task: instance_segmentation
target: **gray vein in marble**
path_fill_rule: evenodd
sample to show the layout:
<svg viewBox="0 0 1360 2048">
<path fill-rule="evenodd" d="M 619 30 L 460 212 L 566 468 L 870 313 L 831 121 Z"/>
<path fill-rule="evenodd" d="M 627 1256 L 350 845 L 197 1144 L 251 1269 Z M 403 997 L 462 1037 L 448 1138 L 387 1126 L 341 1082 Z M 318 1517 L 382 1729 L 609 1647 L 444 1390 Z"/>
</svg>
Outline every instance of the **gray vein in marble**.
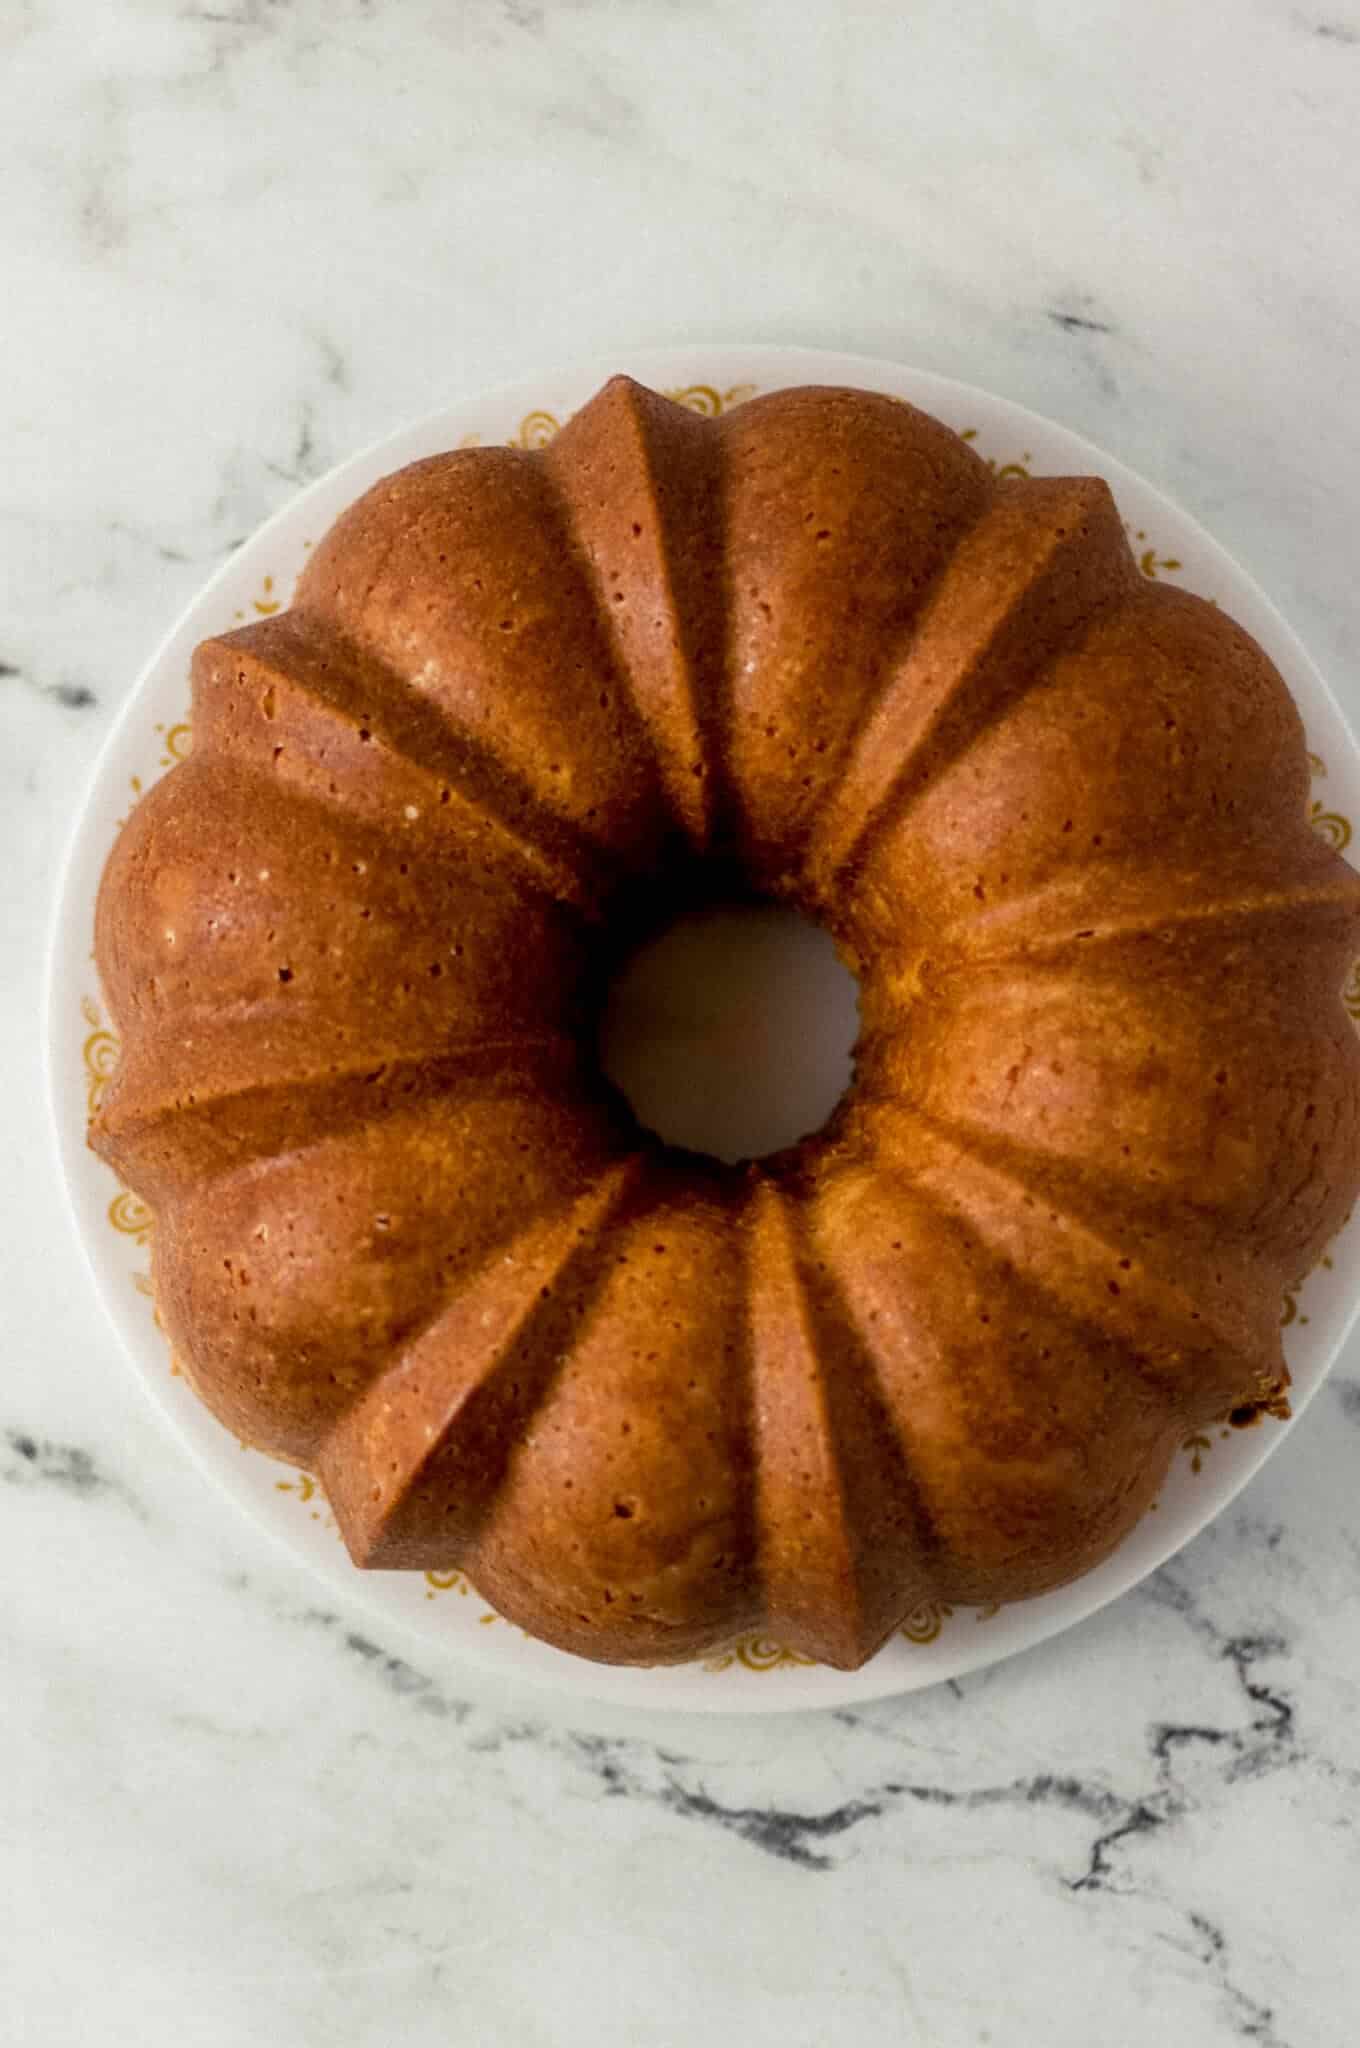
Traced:
<svg viewBox="0 0 1360 2048">
<path fill-rule="evenodd" d="M 1070 311 L 1049 308 L 1047 318 L 1065 332 L 1074 333 L 1108 335 L 1115 332 L 1109 323 Z"/>
<path fill-rule="evenodd" d="M 78 235 L 83 257 L 101 262 L 118 258 L 127 247 L 132 229 L 126 198 L 130 162 L 127 132 L 127 107 L 121 82 L 106 76 L 91 83 L 92 111 L 88 121 L 89 143 L 79 169 Z"/>
<path fill-rule="evenodd" d="M 99 701 L 95 693 L 87 684 L 62 681 L 44 687 L 44 693 L 67 709 L 86 709 L 95 707 Z"/>
<path fill-rule="evenodd" d="M 1141 186 L 1151 190 L 1163 181 L 1167 166 L 1167 153 L 1164 147 L 1150 139 L 1146 134 L 1130 129 L 1122 133 L 1117 139 L 1118 147 L 1125 152 L 1133 163 Z"/>
<path fill-rule="evenodd" d="M 292 0 L 243 0 L 235 10 L 191 6 L 180 9 L 179 20 L 245 29 L 269 29 L 275 26 L 294 10 Z M 372 13 L 372 0 L 351 0 L 360 13 Z"/>
<path fill-rule="evenodd" d="M 309 1622 L 329 1628 L 343 1629 L 341 1640 L 346 1651 L 365 1665 L 383 1688 L 424 1713 L 459 1723 L 466 1721 L 472 1712 L 471 1704 L 447 1694 L 433 1677 L 418 1670 L 406 1660 L 387 1651 L 369 1637 L 343 1626 L 339 1616 L 322 1610 L 312 1610 L 305 1617 Z"/>
<path fill-rule="evenodd" d="M 109 522 L 108 530 L 132 542 L 136 545 L 150 549 L 159 560 L 169 563 L 184 564 L 194 559 L 190 554 L 181 549 L 159 540 L 152 534 L 126 520 L 116 519 Z"/>
<path fill-rule="evenodd" d="M 1360 1425 L 1360 1382 L 1338 1379 L 1334 1384 L 1334 1391 L 1343 1418 L 1348 1422 Z"/>
<path fill-rule="evenodd" d="M 343 351 L 330 335 L 322 331 L 312 331 L 310 337 L 321 359 L 323 382 L 340 393 L 348 393 L 351 388 L 351 381 L 348 361 Z"/>
<path fill-rule="evenodd" d="M 1202 1945 L 1191 1950 L 1194 1958 L 1213 1978 L 1225 2002 L 1226 2015 L 1236 2034 L 1243 2040 L 1259 2044 L 1259 2048 L 1292 2048 L 1275 2026 L 1275 2009 L 1251 1997 L 1234 1981 L 1231 1971 L 1229 1942 L 1221 1927 L 1197 1910 L 1190 1910 L 1185 1915 L 1187 1926 Z"/>
<path fill-rule="evenodd" d="M 889 1781 L 882 1788 L 884 1794 L 915 1803 L 973 1811 L 1002 1806 L 1047 1806 L 1102 1820 L 1123 1812 L 1123 1803 L 1114 1794 L 1085 1784 L 1075 1777 L 1042 1773 L 996 1785 L 959 1789 L 924 1783 Z"/>
<path fill-rule="evenodd" d="M 1214 1731 L 1211 1739 L 1199 1730 L 1198 1738 L 1225 1742 L 1232 1753 L 1226 1776 L 1231 1779 L 1257 1777 L 1294 1762 L 1299 1755 L 1292 1704 L 1283 1692 L 1266 1683 L 1255 1667 L 1286 1656 L 1291 1646 L 1282 1633 L 1264 1630 L 1240 1634 L 1227 1634 L 1209 1617 L 1175 1567 L 1166 1567 L 1140 1589 L 1138 1595 L 1170 1608 L 1182 1617 L 1207 1650 L 1230 1667 L 1250 1711 L 1246 1727 Z M 1177 1732 L 1173 1726 L 1154 1732 L 1152 1754 L 1165 1761 Z M 1186 1739 L 1196 1739 L 1196 1731 L 1186 1731 Z"/>
<path fill-rule="evenodd" d="M 348 0 L 348 8 L 332 7 L 325 13 L 326 37 L 295 26 L 298 15 L 313 16 L 315 11 L 296 6 L 293 0 L 239 0 L 237 7 L 187 6 L 179 9 L 177 20 L 213 31 L 207 69 L 211 75 L 224 72 L 230 59 L 250 46 L 256 38 L 290 25 L 294 31 L 288 52 L 291 60 L 316 54 L 343 29 L 346 18 L 351 22 L 373 19 L 376 0 Z"/>
<path fill-rule="evenodd" d="M 403 1705 L 449 1722 L 468 1753 L 495 1756 L 517 1745 L 538 1750 L 580 1770 L 602 1798 L 634 1803 L 719 1832 L 802 1874 L 827 1875 L 845 1869 L 847 1847 L 876 1821 L 887 1827 L 914 1808 L 962 1815 L 1045 1809 L 1089 1825 L 1091 1837 L 1067 1872 L 1049 1863 L 1047 1880 L 1083 1914 L 1097 1912 L 1104 1900 L 1137 1899 L 1172 1917 L 1162 1939 L 1184 1956 L 1217 2001 L 1222 2025 L 1237 2039 L 1265 2048 L 1306 2048 L 1280 2027 L 1277 2004 L 1242 1982 L 1242 1948 L 1203 1899 L 1168 1888 L 1158 1859 L 1140 1870 L 1137 1852 L 1143 1844 L 1170 1837 L 1202 1804 L 1184 1780 L 1183 1761 L 1200 1749 L 1215 1759 L 1215 1778 L 1221 1789 L 1285 1764 L 1318 1761 L 1299 1746 L 1292 1702 L 1261 1670 L 1289 1648 L 1278 1631 L 1224 1629 L 1205 1611 L 1201 1598 L 1174 1574 L 1163 1572 L 1154 1595 L 1157 1604 L 1184 1620 L 1207 1655 L 1230 1672 L 1246 1708 L 1245 1725 L 1160 1722 L 1148 1727 L 1149 1783 L 1118 1791 L 1095 1776 L 1042 1771 L 973 1786 L 858 1771 L 835 1802 L 807 1807 L 719 1797 L 707 1781 L 715 1766 L 636 1736 L 567 1730 L 533 1717 L 489 1720 L 482 1709 L 328 1611 L 310 1610 L 303 1619 L 332 1633 L 340 1648 Z M 825 1720 L 883 1740 L 872 1713 L 846 1709 Z M 909 1725 L 894 1736 L 917 1754 L 920 1740 Z"/>
<path fill-rule="evenodd" d="M 644 134 L 643 108 L 617 86 L 615 73 L 603 63 L 584 64 L 577 62 L 563 79 L 564 89 L 544 104 L 540 117 L 546 127 L 620 146 L 641 144 Z"/>
<path fill-rule="evenodd" d="M 264 465 L 269 472 L 285 481 L 301 484 L 312 480 L 324 473 L 331 464 L 318 453 L 313 410 L 310 402 L 303 400 L 299 408 L 297 428 L 291 453 L 285 461 L 267 461 Z"/>
<path fill-rule="evenodd" d="M 1331 20 L 1316 21 L 1300 16 L 1295 16 L 1301 26 L 1316 38 L 1347 47 L 1360 46 L 1360 29 L 1345 23 Z"/>
<path fill-rule="evenodd" d="M 277 483 L 295 484 L 321 472 L 327 464 L 317 464 L 310 426 L 306 418 L 299 418 L 288 437 L 286 452 L 277 456 L 247 455 L 243 449 L 234 450 L 222 459 L 220 485 L 207 506 L 206 523 L 211 530 L 226 527 L 232 537 L 220 544 L 222 553 L 234 552 L 281 501 Z M 305 473 L 296 468 L 299 451 L 310 466 Z"/>
<path fill-rule="evenodd" d="M 1076 1878 L 1063 1880 L 1070 1892 L 1101 1891 L 1123 1892 L 1133 1888 L 1121 1880 L 1109 1854 L 1118 1844 L 1137 1837 L 1151 1834 L 1166 1824 L 1169 1817 L 1165 1812 L 1158 1812 L 1144 1800 L 1138 1799 L 1116 1824 L 1097 1836 L 1091 1844 L 1087 1868 Z"/>
<path fill-rule="evenodd" d="M 51 700 L 66 709 L 81 710 L 93 708 L 99 703 L 96 693 L 84 682 L 64 679 L 53 683 L 39 684 L 22 667 L 6 661 L 0 661 L 0 683 L 16 680 L 39 696 Z"/>
<path fill-rule="evenodd" d="M 689 1791 L 674 1785 L 659 1803 L 680 1816 L 713 1823 L 772 1856 L 808 1870 L 826 1871 L 834 1867 L 831 1858 L 812 1849 L 810 1843 L 834 1838 L 867 1819 L 877 1818 L 884 1810 L 881 1802 L 856 1800 L 826 1812 L 812 1814 L 776 1808 L 724 1806 L 701 1790 Z"/>
<path fill-rule="evenodd" d="M 1078 352 L 1077 358 L 1103 397 L 1113 400 L 1119 396 L 1119 388 L 1103 345 L 1108 338 L 1118 338 L 1118 331 L 1113 322 L 1105 318 L 1092 295 L 1080 292 L 1044 308 L 1047 322 L 1069 338 Z"/>
<path fill-rule="evenodd" d="M 502 0 L 502 14 L 508 25 L 536 36 L 542 36 L 545 25 L 545 8 L 541 5 L 531 4 L 531 0 Z"/>
<path fill-rule="evenodd" d="M 0 1461 L 0 1483 L 9 1486 L 44 1486 L 79 1500 L 116 1499 L 144 1521 L 146 1511 L 122 1481 L 106 1473 L 87 1450 L 79 1446 L 58 1443 L 12 1427 L 0 1432 L 0 1443 L 7 1454 Z"/>
<path fill-rule="evenodd" d="M 572 1735 L 571 1740 L 580 1756 L 585 1758 L 609 1798 L 627 1796 L 628 1786 L 626 1775 L 615 1755 L 617 1743 L 606 1736 L 577 1732 Z"/>
</svg>

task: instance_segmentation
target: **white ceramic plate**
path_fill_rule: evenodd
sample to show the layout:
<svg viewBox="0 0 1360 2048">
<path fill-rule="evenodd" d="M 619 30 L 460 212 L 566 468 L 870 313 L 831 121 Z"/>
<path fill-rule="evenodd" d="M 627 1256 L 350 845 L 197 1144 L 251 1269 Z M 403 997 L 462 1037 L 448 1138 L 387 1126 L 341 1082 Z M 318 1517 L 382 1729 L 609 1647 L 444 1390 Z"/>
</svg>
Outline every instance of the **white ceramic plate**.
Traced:
<svg viewBox="0 0 1360 2048">
<path fill-rule="evenodd" d="M 1227 1504 L 1283 1440 L 1289 1424 L 1207 1433 L 1178 1458 L 1159 1503 L 1112 1559 L 1071 1587 L 980 1620 L 974 1611 L 923 1610 L 867 1667 L 852 1675 L 809 1665 L 772 1642 L 750 1640 L 710 1663 L 656 1671 L 600 1667 L 538 1644 L 497 1618 L 459 1575 L 360 1574 L 349 1563 L 322 1498 L 309 1479 L 239 1447 L 173 1373 L 148 1294 L 150 1217 L 85 1147 L 86 1119 L 116 1059 L 92 963 L 92 912 L 100 873 L 120 823 L 140 793 L 188 749 L 188 660 L 197 640 L 285 605 L 308 548 L 376 478 L 418 457 L 470 442 L 539 444 L 614 371 L 622 369 L 711 413 L 758 392 L 809 381 L 858 385 L 909 399 L 968 435 L 996 466 L 1040 473 L 1099 473 L 1111 483 L 1144 569 L 1217 600 L 1269 650 L 1300 703 L 1316 760 L 1315 826 L 1343 848 L 1360 813 L 1360 758 L 1338 708 L 1302 647 L 1265 597 L 1198 525 L 1137 476 L 1077 436 L 1013 404 L 940 377 L 871 359 L 779 347 L 718 345 L 636 353 L 535 379 L 445 407 L 345 463 L 303 492 L 230 557 L 174 627 L 139 679 L 104 749 L 76 831 L 56 911 L 49 980 L 49 1073 L 57 1138 L 75 1218 L 99 1294 L 147 1391 L 164 1417 L 225 1491 L 349 1601 L 447 1651 L 584 1696 L 672 1710 L 764 1712 L 860 1701 L 936 1683 L 1038 1643 L 1105 1606 L 1171 1556 Z M 1355 1309 L 1360 1219 L 1347 1229 L 1348 1253 L 1319 1268 L 1285 1314 L 1296 1418 L 1316 1391 L 1348 1331 Z M 1360 984 L 1352 976 L 1351 1006 L 1360 1013 Z"/>
</svg>

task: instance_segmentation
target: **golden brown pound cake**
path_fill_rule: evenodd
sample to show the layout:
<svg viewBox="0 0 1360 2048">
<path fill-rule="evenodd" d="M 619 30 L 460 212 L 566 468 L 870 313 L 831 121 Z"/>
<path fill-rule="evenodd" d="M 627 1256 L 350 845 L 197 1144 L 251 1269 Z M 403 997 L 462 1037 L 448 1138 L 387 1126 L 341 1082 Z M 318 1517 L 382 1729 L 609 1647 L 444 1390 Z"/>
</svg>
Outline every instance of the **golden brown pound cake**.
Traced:
<svg viewBox="0 0 1360 2048">
<path fill-rule="evenodd" d="M 510 1620 L 573 1653 L 629 1664 L 690 1659 L 757 1627 L 832 1665 L 860 1665 L 920 1602 L 1006 1602 L 1062 1585 L 1103 1560 L 1148 1507 L 1183 1436 L 1230 1410 L 1283 1398 L 1280 1298 L 1337 1229 L 1360 1179 L 1360 1049 L 1338 993 L 1360 939 L 1360 879 L 1308 829 L 1305 739 L 1287 687 L 1258 646 L 1215 607 L 1139 576 L 1107 486 L 1091 478 L 997 481 L 964 441 L 912 407 L 855 389 L 787 389 L 709 421 L 617 377 L 543 451 L 463 450 L 413 464 L 369 490 L 316 549 L 287 613 L 201 644 L 193 665 L 194 752 L 139 803 L 108 862 L 98 907 L 97 959 L 125 1052 L 91 1142 L 155 1211 L 154 1287 L 168 1333 L 202 1399 L 243 1439 L 319 1474 L 357 1564 L 465 1571 Z M 861 981 L 855 1084 L 828 1127 L 789 1152 L 735 1168 L 668 1150 L 638 1126 L 599 1070 L 594 1038 L 602 994 L 623 953 L 672 905 L 731 879 L 824 925 Z"/>
</svg>

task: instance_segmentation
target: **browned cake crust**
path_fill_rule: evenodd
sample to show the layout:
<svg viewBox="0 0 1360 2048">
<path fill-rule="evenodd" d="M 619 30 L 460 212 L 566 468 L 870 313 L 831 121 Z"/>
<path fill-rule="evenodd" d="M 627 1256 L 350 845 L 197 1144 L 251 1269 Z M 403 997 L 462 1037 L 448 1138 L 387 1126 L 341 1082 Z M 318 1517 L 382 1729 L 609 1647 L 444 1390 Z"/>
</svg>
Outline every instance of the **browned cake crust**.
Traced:
<svg viewBox="0 0 1360 2048">
<path fill-rule="evenodd" d="M 320 1473 L 356 1563 L 468 1570 L 498 1609 L 536 1635 L 597 1660 L 687 1659 L 756 1626 L 838 1666 L 864 1661 L 919 1601 L 1009 1601 L 1068 1582 L 1106 1556 L 1146 1509 L 1185 1433 L 1283 1389 L 1280 1292 L 1313 1262 L 1355 1195 L 1360 1154 L 1360 1049 L 1338 994 L 1360 930 L 1360 879 L 1308 829 L 1305 741 L 1291 696 L 1260 648 L 1216 608 L 1138 575 L 1107 487 L 1092 478 L 997 482 L 961 439 L 912 408 L 858 390 L 790 389 L 705 421 L 618 377 L 544 451 L 464 450 L 414 464 L 368 491 L 319 546 L 284 615 L 204 643 L 194 656 L 194 754 L 140 802 L 108 863 L 98 907 L 97 958 L 125 1052 L 91 1142 L 156 1212 L 155 1283 L 164 1324 L 202 1399 L 245 1440 Z M 828 1129 L 789 1154 L 738 1170 L 667 1152 L 638 1128 L 596 1069 L 592 1019 L 638 908 L 719 863 L 827 926 L 863 985 L 855 1088 Z"/>
</svg>

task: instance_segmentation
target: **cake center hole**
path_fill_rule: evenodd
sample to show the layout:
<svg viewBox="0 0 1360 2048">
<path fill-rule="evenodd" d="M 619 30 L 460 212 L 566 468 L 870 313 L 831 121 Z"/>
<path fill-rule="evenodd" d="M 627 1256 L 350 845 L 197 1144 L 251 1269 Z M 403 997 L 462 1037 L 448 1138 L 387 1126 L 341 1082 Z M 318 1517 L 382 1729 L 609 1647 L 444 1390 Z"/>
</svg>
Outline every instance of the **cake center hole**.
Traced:
<svg viewBox="0 0 1360 2048">
<path fill-rule="evenodd" d="M 666 1142 L 732 1163 L 773 1153 L 816 1130 L 827 1120 L 849 1084 L 858 1025 L 857 985 L 826 934 L 792 911 L 770 905 L 710 908 L 686 914 L 630 957 L 612 984 L 601 1025 L 600 1052 L 604 1071 L 626 1097 L 640 1122 Z"/>
</svg>

